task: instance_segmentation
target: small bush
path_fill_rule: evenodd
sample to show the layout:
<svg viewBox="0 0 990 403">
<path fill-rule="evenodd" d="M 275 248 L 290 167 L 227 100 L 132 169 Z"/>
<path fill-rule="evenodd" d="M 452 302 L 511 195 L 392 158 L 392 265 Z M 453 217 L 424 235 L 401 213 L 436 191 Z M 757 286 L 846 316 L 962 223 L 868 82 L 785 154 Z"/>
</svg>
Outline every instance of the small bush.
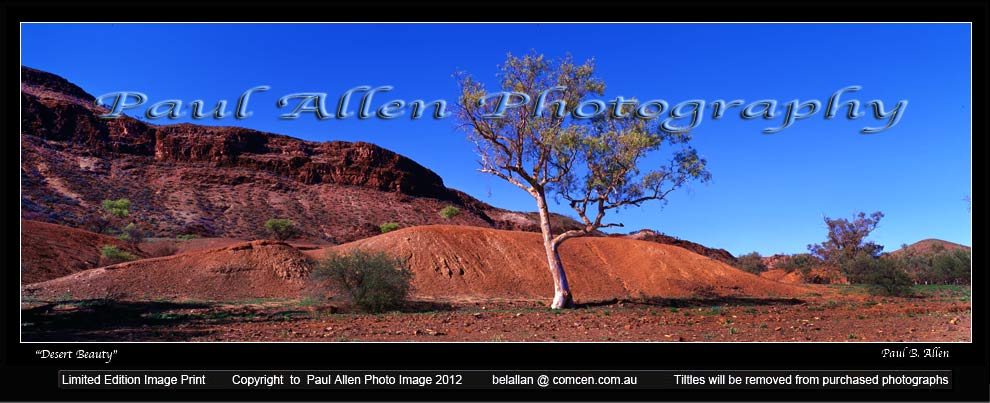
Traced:
<svg viewBox="0 0 990 403">
<path fill-rule="evenodd" d="M 735 267 L 741 270 L 754 274 L 758 274 L 768 270 L 768 266 L 764 263 L 760 254 L 756 252 L 752 252 L 738 257 L 735 264 Z"/>
<path fill-rule="evenodd" d="M 136 259 L 136 256 L 126 251 L 121 250 L 117 247 L 112 245 L 105 245 L 100 248 L 101 256 L 113 262 L 122 262 L 134 260 Z"/>
<path fill-rule="evenodd" d="M 440 216 L 445 219 L 451 219 L 459 215 L 462 212 L 457 207 L 451 206 L 445 206 L 440 212 Z"/>
<path fill-rule="evenodd" d="M 382 252 L 375 253 L 356 250 L 346 254 L 329 253 L 324 260 L 319 261 L 310 278 L 317 283 L 317 289 L 329 288 L 342 294 L 362 311 L 376 313 L 399 307 L 404 303 L 410 290 L 412 273 L 403 261 L 389 256 Z"/>
<path fill-rule="evenodd" d="M 111 216 L 120 218 L 127 217 L 129 214 L 131 206 L 129 199 L 123 198 L 122 199 L 112 200 L 103 200 L 101 206 L 103 210 Z"/>
<path fill-rule="evenodd" d="M 264 225 L 269 234 L 275 239 L 280 241 L 284 241 L 298 236 L 299 231 L 294 222 L 288 219 L 277 219 L 273 218 L 268 220 Z"/>
<path fill-rule="evenodd" d="M 899 268 L 895 260 L 888 258 L 876 258 L 866 254 L 861 254 L 845 264 L 844 270 L 849 274 L 849 282 L 866 284 L 870 293 L 874 295 L 893 296 L 908 296 L 912 294 L 913 288 L 913 283 L 907 274 Z"/>
<path fill-rule="evenodd" d="M 200 236 L 195 234 L 183 234 L 176 236 L 176 239 L 180 241 L 186 241 L 200 238 Z"/>
<path fill-rule="evenodd" d="M 386 222 L 388 223 L 384 223 L 379 226 L 381 233 L 383 234 L 396 230 L 400 228 L 399 224 L 394 222 Z"/>
</svg>

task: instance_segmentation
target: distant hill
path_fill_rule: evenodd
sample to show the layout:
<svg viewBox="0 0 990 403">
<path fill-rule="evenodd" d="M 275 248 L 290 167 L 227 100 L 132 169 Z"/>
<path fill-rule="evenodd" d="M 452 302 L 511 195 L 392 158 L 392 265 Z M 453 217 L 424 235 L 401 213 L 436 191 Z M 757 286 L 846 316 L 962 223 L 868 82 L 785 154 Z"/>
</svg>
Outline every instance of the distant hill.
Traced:
<svg viewBox="0 0 990 403">
<path fill-rule="evenodd" d="M 947 241 L 936 239 L 925 239 L 912 244 L 900 249 L 890 252 L 891 255 L 899 255 L 907 252 L 916 253 L 928 253 L 937 250 L 971 250 L 971 247 Z"/>
</svg>

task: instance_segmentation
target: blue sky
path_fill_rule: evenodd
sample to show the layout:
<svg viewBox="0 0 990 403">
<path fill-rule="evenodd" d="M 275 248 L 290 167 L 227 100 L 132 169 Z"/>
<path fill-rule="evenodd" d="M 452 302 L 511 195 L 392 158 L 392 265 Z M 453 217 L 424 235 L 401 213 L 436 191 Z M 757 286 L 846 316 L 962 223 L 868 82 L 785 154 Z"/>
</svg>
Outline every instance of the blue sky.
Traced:
<svg viewBox="0 0 990 403">
<path fill-rule="evenodd" d="M 693 132 L 693 145 L 708 161 L 713 180 L 672 194 L 667 205 L 652 204 L 620 211 L 613 219 L 627 224 L 623 231 L 650 228 L 738 254 L 757 251 L 763 254 L 804 252 L 807 244 L 822 241 L 826 235 L 822 216 L 848 217 L 859 211 L 883 211 L 886 215 L 871 238 L 891 249 L 929 237 L 971 245 L 971 215 L 964 197 L 971 195 L 970 25 L 964 24 L 268 24 L 24 24 L 21 64 L 61 75 L 95 95 L 118 91 L 136 91 L 148 94 L 151 103 L 167 99 L 205 100 L 208 106 L 223 98 L 233 105 L 242 91 L 263 84 L 272 88 L 251 98 L 255 115 L 247 119 L 197 120 L 198 124 L 240 126 L 318 141 L 342 140 L 371 142 L 408 156 L 442 176 L 446 184 L 501 208 L 534 211 L 533 198 L 511 185 L 477 172 L 473 148 L 451 119 L 323 120 L 307 117 L 292 121 L 278 119 L 277 98 L 293 92 L 325 92 L 333 99 L 355 85 L 394 86 L 381 100 L 445 99 L 455 103 L 459 91 L 451 75 L 461 69 L 490 84 L 506 53 L 520 54 L 534 50 L 552 57 L 569 53 L 579 60 L 595 57 L 597 75 L 607 83 L 605 101 L 616 96 L 666 100 L 672 105 L 688 99 L 741 99 L 750 102 L 768 98 L 826 101 L 835 90 L 852 85 L 863 86 L 859 92 L 844 95 L 842 99 L 882 100 L 888 109 L 900 100 L 910 100 L 898 125 L 870 136 L 858 133 L 863 126 L 882 126 L 883 121 L 872 118 L 824 120 L 821 112 L 771 136 L 760 132 L 783 121 L 743 120 L 735 112 L 715 121 L 707 117 Z M 553 206 L 552 211 L 568 214 L 566 206 Z"/>
</svg>

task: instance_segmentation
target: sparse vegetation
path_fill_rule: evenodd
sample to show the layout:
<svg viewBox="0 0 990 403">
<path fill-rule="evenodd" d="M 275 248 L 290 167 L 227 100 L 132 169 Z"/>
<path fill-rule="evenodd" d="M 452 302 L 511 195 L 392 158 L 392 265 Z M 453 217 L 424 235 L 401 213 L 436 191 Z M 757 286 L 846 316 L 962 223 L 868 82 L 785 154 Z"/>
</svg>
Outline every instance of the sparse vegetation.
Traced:
<svg viewBox="0 0 990 403">
<path fill-rule="evenodd" d="M 195 234 L 181 234 L 177 236 L 176 235 L 176 239 L 180 241 L 186 241 L 200 238 L 200 236 Z"/>
<path fill-rule="evenodd" d="M 315 288 L 336 290 L 345 296 L 358 308 L 366 312 L 379 313 L 402 306 L 406 299 L 410 290 L 412 273 L 404 261 L 389 256 L 382 252 L 376 253 L 357 250 L 345 254 L 329 253 L 326 258 L 320 261 L 310 278 L 317 283 Z"/>
<path fill-rule="evenodd" d="M 130 243 L 133 247 L 140 243 L 144 240 L 144 232 L 139 226 L 132 222 L 120 229 L 120 234 L 117 235 L 117 238 L 121 240 Z"/>
<path fill-rule="evenodd" d="M 114 263 L 126 262 L 127 261 L 135 260 L 136 256 L 113 245 L 105 245 L 100 248 L 101 256 Z"/>
<path fill-rule="evenodd" d="M 877 226 L 884 214 L 878 211 L 868 217 L 861 211 L 852 220 L 824 218 L 828 231 L 827 240 L 820 244 L 808 246 L 809 251 L 816 257 L 840 269 L 850 282 L 866 284 L 870 293 L 875 295 L 896 296 L 906 296 L 912 294 L 912 282 L 895 260 L 888 257 L 881 258 L 883 246 L 865 239 Z"/>
<path fill-rule="evenodd" d="M 904 271 L 897 266 L 895 259 L 885 258 L 875 258 L 866 254 L 861 254 L 845 265 L 850 281 L 866 284 L 870 293 L 874 295 L 893 296 L 908 296 L 913 294 L 913 283 Z"/>
<path fill-rule="evenodd" d="M 386 222 L 388 223 L 384 223 L 379 226 L 381 233 L 384 234 L 389 232 L 394 231 L 400 228 L 399 224 L 394 222 Z"/>
<path fill-rule="evenodd" d="M 758 274 L 767 271 L 768 268 L 762 257 L 759 253 L 755 251 L 751 253 L 742 255 L 738 257 L 735 263 L 735 267 L 741 270 L 754 274 Z"/>
<path fill-rule="evenodd" d="M 279 241 L 285 241 L 293 238 L 299 235 L 299 230 L 293 221 L 288 219 L 282 219 L 272 218 L 265 222 L 264 227 L 273 238 Z"/>
<path fill-rule="evenodd" d="M 87 226 L 94 232 L 103 234 L 108 233 L 112 230 L 114 226 L 121 225 L 123 220 L 128 217 L 130 213 L 131 203 L 129 199 L 123 198 L 115 200 L 103 200 L 101 204 L 101 210 L 96 214 L 92 215 L 88 221 Z"/>
<path fill-rule="evenodd" d="M 440 216 L 445 219 L 451 219 L 459 215 L 462 212 L 457 207 L 451 206 L 447 206 L 440 210 Z"/>
<path fill-rule="evenodd" d="M 907 251 L 897 256 L 887 257 L 895 260 L 898 267 L 907 273 L 914 283 L 923 284 L 952 284 L 961 285 L 970 283 L 972 268 L 972 256 L 970 250 L 946 250 L 936 243 L 928 252 L 919 252 Z"/>
<path fill-rule="evenodd" d="M 101 206 L 105 213 L 106 213 L 113 217 L 122 218 L 129 216 L 131 205 L 130 199 L 122 198 L 115 200 L 103 200 Z"/>
</svg>

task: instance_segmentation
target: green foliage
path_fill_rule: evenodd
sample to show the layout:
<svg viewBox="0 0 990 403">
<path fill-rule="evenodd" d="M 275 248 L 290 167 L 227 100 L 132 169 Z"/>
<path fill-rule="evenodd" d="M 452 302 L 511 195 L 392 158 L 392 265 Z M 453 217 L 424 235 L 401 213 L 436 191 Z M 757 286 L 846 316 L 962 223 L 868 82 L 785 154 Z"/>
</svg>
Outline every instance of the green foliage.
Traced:
<svg viewBox="0 0 990 403">
<path fill-rule="evenodd" d="M 181 234 L 177 236 L 176 235 L 177 240 L 182 241 L 186 241 L 200 238 L 200 236 L 195 234 Z"/>
<path fill-rule="evenodd" d="M 457 216 L 462 212 L 457 207 L 451 206 L 445 206 L 440 212 L 440 216 L 445 219 L 450 219 Z"/>
<path fill-rule="evenodd" d="M 828 229 L 827 240 L 820 244 L 808 245 L 809 252 L 833 266 L 842 267 L 862 254 L 867 254 L 873 257 L 879 257 L 884 247 L 865 239 L 876 227 L 884 215 L 878 211 L 873 213 L 868 218 L 863 211 L 853 216 L 853 220 L 824 218 L 825 223 Z"/>
<path fill-rule="evenodd" d="M 870 293 L 875 295 L 892 296 L 910 296 L 913 291 L 913 283 L 906 273 L 899 268 L 895 259 L 887 258 L 878 258 L 864 252 L 851 259 L 846 261 L 844 270 L 851 283 L 866 284 Z"/>
<path fill-rule="evenodd" d="M 594 59 L 576 64 L 571 55 L 550 59 L 534 51 L 521 57 L 508 54 L 496 75 L 497 82 L 492 91 L 467 73 L 459 72 L 454 74 L 461 91 L 456 110 L 457 125 L 466 131 L 468 138 L 475 146 L 482 172 L 493 175 L 522 189 L 534 198 L 542 218 L 549 214 L 547 195 L 557 197 L 576 212 L 584 226 L 554 236 L 549 225 L 541 225 L 544 238 L 556 246 L 570 238 L 589 235 L 602 228 L 619 227 L 623 223 L 603 221 L 609 211 L 653 201 L 665 202 L 671 192 L 695 180 L 705 182 L 711 179 L 706 163 L 688 143 L 691 138 L 684 128 L 665 126 L 657 119 L 632 118 L 637 102 L 616 102 L 611 111 L 599 111 L 590 119 L 567 117 L 577 115 L 592 97 L 604 95 L 605 82 L 595 74 Z M 569 297 L 556 301 L 554 308 L 573 306 L 573 296 L 555 276 L 556 289 L 566 291 Z M 558 257 L 547 248 L 548 263 L 551 267 L 563 269 Z M 522 101 L 520 93 L 534 98 Z"/>
<path fill-rule="evenodd" d="M 275 239 L 280 241 L 284 241 L 298 236 L 299 231 L 294 222 L 288 219 L 281 219 L 271 218 L 264 225 L 269 234 Z"/>
<path fill-rule="evenodd" d="M 394 231 L 400 228 L 399 224 L 394 222 L 386 222 L 388 223 L 384 223 L 379 226 L 381 233 L 384 234 L 389 232 Z"/>
<path fill-rule="evenodd" d="M 106 213 L 114 217 L 121 218 L 127 217 L 129 215 L 131 206 L 129 199 L 123 198 L 115 200 L 103 200 L 101 206 Z"/>
<path fill-rule="evenodd" d="M 758 274 L 767 271 L 768 269 L 767 265 L 763 262 L 762 257 L 759 253 L 755 251 L 751 253 L 742 255 L 737 258 L 734 266 L 739 269 L 754 274 Z"/>
<path fill-rule="evenodd" d="M 965 250 L 954 250 L 940 252 L 934 256 L 932 267 L 932 282 L 951 284 L 969 284 L 972 270 L 972 258 L 971 251 Z"/>
<path fill-rule="evenodd" d="M 789 273 L 799 269 L 802 273 L 807 274 L 816 267 L 822 266 L 825 263 L 820 259 L 810 254 L 795 254 L 783 260 L 781 263 L 777 264 L 776 268 L 784 270 Z"/>
<path fill-rule="evenodd" d="M 330 289 L 338 292 L 345 296 L 357 307 L 363 311 L 377 313 L 400 307 L 405 301 L 411 288 L 412 273 L 403 261 L 389 256 L 382 252 L 373 253 L 360 250 L 355 250 L 346 254 L 328 253 L 325 259 L 319 261 L 311 276 L 312 281 L 317 282 L 317 289 Z"/>
<path fill-rule="evenodd" d="M 947 250 L 943 247 L 939 248 L 933 247 L 932 251 L 922 252 L 906 252 L 890 259 L 896 259 L 897 265 L 910 276 L 915 283 L 924 284 L 969 284 L 971 280 L 972 264 L 972 258 L 971 251 L 965 250 Z"/>
<path fill-rule="evenodd" d="M 126 251 L 120 250 L 117 246 L 109 245 L 103 245 L 100 250 L 102 256 L 114 262 L 121 262 L 135 260 L 136 256 Z"/>
<path fill-rule="evenodd" d="M 585 235 L 598 228 L 620 226 L 602 221 L 608 211 L 627 206 L 638 206 L 649 200 L 665 201 L 668 194 L 694 180 L 705 182 L 711 179 L 704 160 L 687 144 L 691 138 L 686 132 L 661 127 L 660 119 L 608 118 L 608 112 L 592 119 L 567 119 L 579 105 L 593 96 L 604 94 L 605 82 L 595 75 L 594 59 L 577 64 L 570 55 L 558 58 L 549 58 L 534 51 L 521 57 L 509 54 L 497 75 L 499 81 L 493 93 L 467 73 L 455 74 L 461 90 L 457 119 L 477 148 L 483 172 L 494 175 L 525 190 L 539 200 L 547 194 L 559 195 L 587 224 Z M 485 118 L 496 113 L 500 98 L 494 94 L 503 91 L 539 95 L 545 108 L 542 114 L 534 112 L 535 102 L 506 110 L 500 119 Z M 621 115 L 628 116 L 636 110 L 634 103 L 615 107 Z M 669 159 L 654 162 L 649 156 L 668 150 Z"/>
</svg>

